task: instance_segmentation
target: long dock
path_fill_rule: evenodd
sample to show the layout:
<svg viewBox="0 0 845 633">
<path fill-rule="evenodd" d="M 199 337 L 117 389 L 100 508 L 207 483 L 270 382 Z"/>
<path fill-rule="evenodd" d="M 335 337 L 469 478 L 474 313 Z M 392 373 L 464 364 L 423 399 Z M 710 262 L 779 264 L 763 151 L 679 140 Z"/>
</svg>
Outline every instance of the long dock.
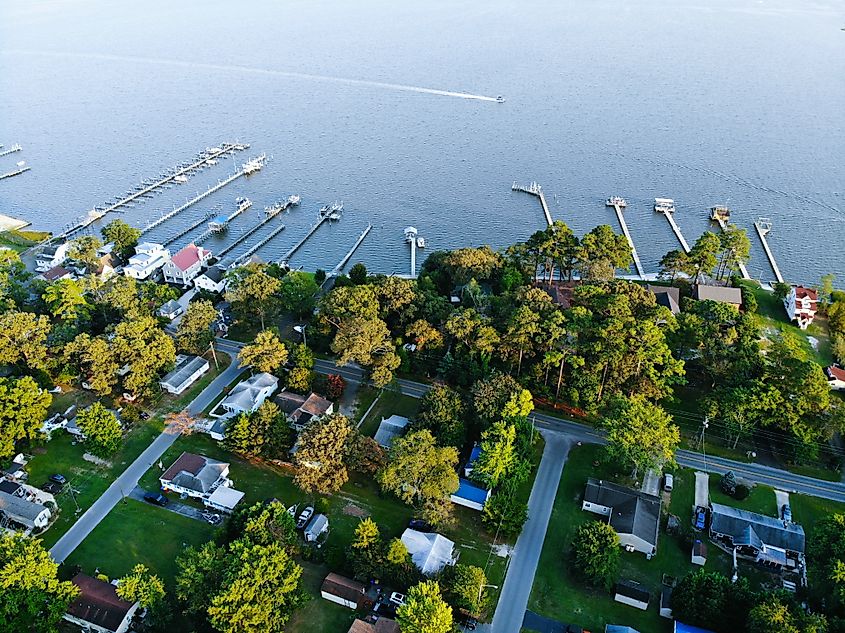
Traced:
<svg viewBox="0 0 845 633">
<path fill-rule="evenodd" d="M 741 272 L 742 278 L 747 280 L 751 278 L 744 263 L 740 261 L 736 261 Z M 718 223 L 722 231 L 727 230 L 727 222 L 723 218 L 719 217 L 711 218 Z"/>
<path fill-rule="evenodd" d="M 341 270 L 345 267 L 349 260 L 364 240 L 373 227 L 373 226 L 370 222 L 347 253 L 327 276 L 327 280 L 340 274 Z"/>
<path fill-rule="evenodd" d="M 667 219 L 672 229 L 680 243 L 685 253 L 689 254 L 691 250 L 674 218 L 673 214 L 665 210 L 662 212 Z"/>
<path fill-rule="evenodd" d="M 208 212 L 205 216 L 196 221 L 189 226 L 173 236 L 162 242 L 162 245 L 166 247 L 183 237 L 190 232 L 209 221 L 209 220 L 217 214 L 213 212 Z"/>
<path fill-rule="evenodd" d="M 644 271 L 636 249 L 623 216 L 622 207 L 617 203 L 607 205 L 613 207 L 616 213 L 617 217 L 622 229 L 623 233 L 627 240 L 631 249 L 631 254 L 638 274 L 641 279 L 645 279 Z"/>
<path fill-rule="evenodd" d="M 0 157 L 2 157 L 22 150 L 22 146 L 16 143 L 8 149 L 0 151 Z"/>
<path fill-rule="evenodd" d="M 222 155 L 248 149 L 249 144 L 231 143 L 224 143 L 220 146 L 208 149 L 200 153 L 191 161 L 181 164 L 167 172 L 163 176 L 151 183 L 139 185 L 135 190 L 105 207 L 92 209 L 81 219 L 53 239 L 59 239 L 66 238 L 76 232 L 85 228 L 107 214 L 125 206 L 129 206 L 132 202 L 145 197 L 149 194 L 174 181 L 179 177 L 201 168 Z"/>
<path fill-rule="evenodd" d="M 243 168 L 224 180 L 211 187 L 203 193 L 198 195 L 181 206 L 176 208 L 152 222 L 142 229 L 142 235 L 170 219 L 212 194 L 234 181 L 243 176 L 254 172 L 254 169 Z M 247 164 L 263 164 L 267 156 L 263 154 L 248 162 Z"/>
<path fill-rule="evenodd" d="M 536 197 L 540 200 L 541 205 L 548 226 L 552 226 L 553 222 L 541 185 L 536 182 L 532 182 L 527 186 L 519 185 L 518 183 L 514 182 L 512 186 L 512 191 L 518 191 L 530 194 Z"/>
<path fill-rule="evenodd" d="M 771 230 L 772 226 L 771 221 L 767 218 L 759 218 L 754 224 L 765 252 L 775 275 L 777 282 L 784 283 L 784 279 L 780 271 L 773 254 L 767 241 L 766 236 Z"/>
<path fill-rule="evenodd" d="M 278 261 L 279 264 L 283 265 L 287 264 L 290 259 L 319 228 L 322 224 L 330 219 L 329 215 L 327 214 L 319 218 L 319 219 L 311 228 L 302 239 L 301 239 L 282 256 Z"/>
<path fill-rule="evenodd" d="M 0 180 L 13 177 L 20 174 L 24 173 L 30 170 L 32 167 L 26 166 L 13 171 L 8 172 L 0 175 Z"/>
<path fill-rule="evenodd" d="M 226 255 L 256 232 L 258 230 L 269 222 L 279 214 L 272 214 L 274 215 L 269 215 L 253 226 L 248 229 L 230 244 L 220 251 L 217 255 L 220 260 Z"/>
<path fill-rule="evenodd" d="M 273 230 L 273 231 L 251 247 L 244 253 L 234 260 L 234 261 L 228 268 L 234 268 L 247 260 L 262 247 L 268 243 L 287 227 L 285 224 L 281 224 Z"/>
</svg>

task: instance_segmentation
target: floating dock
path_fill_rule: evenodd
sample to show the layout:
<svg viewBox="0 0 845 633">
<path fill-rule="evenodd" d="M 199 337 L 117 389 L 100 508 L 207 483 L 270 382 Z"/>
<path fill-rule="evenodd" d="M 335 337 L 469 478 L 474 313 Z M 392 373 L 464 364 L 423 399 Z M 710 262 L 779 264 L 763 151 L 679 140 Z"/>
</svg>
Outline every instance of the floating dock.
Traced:
<svg viewBox="0 0 845 633">
<path fill-rule="evenodd" d="M 339 275 L 357 249 L 364 240 L 373 227 L 373 226 L 370 222 L 347 253 L 327 276 L 326 281 Z"/>
<path fill-rule="evenodd" d="M 142 229 L 142 235 L 146 233 L 185 210 L 239 178 L 255 171 L 255 168 L 251 171 L 247 172 L 246 165 L 263 164 L 266 160 L 266 155 L 263 154 L 247 162 L 243 168 L 222 181 L 220 181 L 203 193 L 198 195 L 181 206 L 176 208 L 152 222 Z"/>
<path fill-rule="evenodd" d="M 26 166 L 16 170 L 5 173 L 0 175 L 0 180 L 1 180 L 13 177 L 29 171 L 32 167 Z"/>
<path fill-rule="evenodd" d="M 774 256 L 767 241 L 766 235 L 771 231 L 772 227 L 770 219 L 766 218 L 759 218 L 754 224 L 764 249 L 774 273 L 778 283 L 785 283 Z"/>
<path fill-rule="evenodd" d="M 16 143 L 8 149 L 0 151 L 0 157 L 2 157 L 22 150 L 22 146 Z"/>
<path fill-rule="evenodd" d="M 538 198 L 540 201 L 548 226 L 552 226 L 553 222 L 541 185 L 536 182 L 532 182 L 527 186 L 519 185 L 518 183 L 514 182 L 512 186 L 512 191 L 518 191 L 530 194 Z"/>
<path fill-rule="evenodd" d="M 409 278 L 412 279 L 416 278 L 416 251 L 418 240 L 418 232 L 416 228 L 411 225 L 404 230 L 405 241 L 410 244 L 410 274 Z"/>
<path fill-rule="evenodd" d="M 626 206 L 624 199 L 615 196 L 610 198 L 606 201 L 606 206 L 610 206 L 614 208 L 616 214 L 624 235 L 631 249 L 631 254 L 638 274 L 641 279 L 645 279 L 644 271 L 639 257 L 624 218 L 622 209 Z"/>
<path fill-rule="evenodd" d="M 207 166 L 209 160 L 213 160 L 225 154 L 248 149 L 249 144 L 231 143 L 224 143 L 220 146 L 207 149 L 197 155 L 193 160 L 180 164 L 168 171 L 162 176 L 150 182 L 146 181 L 130 192 L 104 207 L 97 207 L 93 209 L 59 235 L 55 239 L 67 238 L 74 233 L 85 228 L 105 215 L 122 207 L 132 206 L 133 201 L 145 198 L 150 194 L 167 185 L 177 181 L 176 179 Z"/>
<path fill-rule="evenodd" d="M 675 207 L 674 200 L 666 198 L 655 198 L 654 211 L 663 214 L 668 221 L 684 252 L 689 254 L 691 250 L 674 218 Z"/>
<path fill-rule="evenodd" d="M 727 229 L 731 214 L 731 212 L 729 208 L 725 206 L 715 206 L 710 208 L 710 219 L 718 224 L 723 232 Z M 751 278 L 744 263 L 739 261 L 737 263 L 743 279 L 747 280 Z"/>
</svg>

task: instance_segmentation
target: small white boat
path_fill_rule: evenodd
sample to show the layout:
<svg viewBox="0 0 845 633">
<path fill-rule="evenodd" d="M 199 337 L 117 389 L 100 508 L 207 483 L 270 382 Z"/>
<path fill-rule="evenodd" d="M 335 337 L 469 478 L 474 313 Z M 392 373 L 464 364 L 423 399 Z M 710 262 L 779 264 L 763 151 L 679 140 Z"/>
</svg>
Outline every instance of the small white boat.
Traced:
<svg viewBox="0 0 845 633">
<path fill-rule="evenodd" d="M 176 175 L 173 180 L 178 183 L 183 184 L 188 182 L 188 180 L 187 176 L 183 175 Z"/>
<path fill-rule="evenodd" d="M 425 238 L 420 236 L 421 237 L 417 237 L 417 248 L 421 248 L 419 249 L 425 248 Z"/>
<path fill-rule="evenodd" d="M 216 165 L 218 161 L 214 159 L 209 159 L 206 161 L 208 165 Z"/>
<path fill-rule="evenodd" d="M 295 194 L 288 197 L 287 201 L 289 205 L 290 206 L 294 206 L 299 205 L 301 201 L 301 197 Z"/>
<path fill-rule="evenodd" d="M 499 103 L 505 103 L 505 99 L 502 95 L 498 95 L 496 98 L 496 102 Z"/>
</svg>

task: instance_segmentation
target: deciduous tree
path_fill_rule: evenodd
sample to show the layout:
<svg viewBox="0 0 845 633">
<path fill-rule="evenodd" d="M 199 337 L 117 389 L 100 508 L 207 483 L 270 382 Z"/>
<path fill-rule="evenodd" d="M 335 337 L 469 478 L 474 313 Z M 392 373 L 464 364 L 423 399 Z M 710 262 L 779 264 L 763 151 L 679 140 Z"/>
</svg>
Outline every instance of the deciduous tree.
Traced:
<svg viewBox="0 0 845 633">
<path fill-rule="evenodd" d="M 27 283 L 31 276 L 27 271 L 25 266 L 16 252 L 7 249 L 0 251 L 0 311 L 13 310 L 23 305 L 28 299 Z"/>
<path fill-rule="evenodd" d="M 145 608 L 154 608 L 161 603 L 165 595 L 165 587 L 163 581 L 157 576 L 151 573 L 149 569 L 143 564 L 137 564 L 131 572 L 120 579 L 116 591 L 119 597 L 131 603 L 138 601 Z"/>
<path fill-rule="evenodd" d="M 10 311 L 0 315 L 0 364 L 7 365 L 20 365 L 32 371 L 46 368 L 48 351 L 47 338 L 50 331 L 50 323 L 47 317 L 25 312 Z"/>
<path fill-rule="evenodd" d="M 68 257 L 83 264 L 89 271 L 94 269 L 99 259 L 97 253 L 99 249 L 103 246 L 102 242 L 96 237 L 91 235 L 84 235 L 72 241 L 68 250 Z"/>
<path fill-rule="evenodd" d="M 396 619 L 403 633 L 451 633 L 453 629 L 453 622 L 452 609 L 442 598 L 439 585 L 436 581 L 424 581 L 414 586 L 409 590 L 405 604 L 398 608 Z"/>
<path fill-rule="evenodd" d="M 338 491 L 349 478 L 345 458 L 346 447 L 349 436 L 354 430 L 346 417 L 340 414 L 333 414 L 312 422 L 300 433 L 298 447 L 294 460 L 297 471 L 294 482 L 303 490 L 310 493 L 332 494 Z"/>
<path fill-rule="evenodd" d="M 267 274 L 262 266 L 255 264 L 251 264 L 234 270 L 227 276 L 228 280 L 226 300 L 231 302 L 233 308 L 244 318 L 251 316 L 259 316 L 262 330 L 265 330 L 265 317 L 275 309 L 279 299 L 279 293 L 282 286 L 281 281 Z"/>
<path fill-rule="evenodd" d="M 486 592 L 488 582 L 483 569 L 476 566 L 459 563 L 448 568 L 444 574 L 445 587 L 444 596 L 449 603 L 457 609 L 462 609 L 476 616 L 481 614 L 486 608 L 490 600 Z"/>
<path fill-rule="evenodd" d="M 176 338 L 179 349 L 192 354 L 202 354 L 208 349 L 213 337 L 211 326 L 218 319 L 218 314 L 210 300 L 198 300 L 190 303 L 177 328 Z"/>
<path fill-rule="evenodd" d="M 583 236 L 580 242 L 577 258 L 582 277 L 591 280 L 608 280 L 614 278 L 616 268 L 627 269 L 631 263 L 631 250 L 624 236 L 618 235 L 607 225 L 599 225 Z"/>
<path fill-rule="evenodd" d="M 138 319 L 123 321 L 114 327 L 114 336 L 111 346 L 119 366 L 129 365 L 129 372 L 122 378 L 124 390 L 132 394 L 140 394 L 146 392 L 162 371 L 168 367 L 172 367 L 175 361 L 175 345 L 172 339 L 158 327 L 157 321 L 151 317 L 142 317 Z"/>
<path fill-rule="evenodd" d="M 51 394 L 47 390 L 42 390 L 32 378 L 28 376 L 18 378 L 0 378 L 0 460 L 14 454 L 16 442 L 23 439 L 36 439 L 40 434 L 40 430 L 52 400 Z"/>
<path fill-rule="evenodd" d="M 463 445 L 466 440 L 465 409 L 462 398 L 458 392 L 443 384 L 438 384 L 426 392 L 420 402 L 420 408 L 416 423 L 417 427 L 429 429 L 441 445 L 459 447 Z"/>
<path fill-rule="evenodd" d="M 578 528 L 572 541 L 572 559 L 573 567 L 582 578 L 593 585 L 609 589 L 615 580 L 619 562 L 620 552 L 620 544 L 619 537 L 613 528 L 607 523 L 596 521 L 589 521 Z"/>
<path fill-rule="evenodd" d="M 608 442 L 607 450 L 609 458 L 619 464 L 633 464 L 635 471 L 644 471 L 650 468 L 661 468 L 666 464 L 674 464 L 674 453 L 680 441 L 679 428 L 672 423 L 672 418 L 661 407 L 646 400 L 640 395 L 629 398 L 619 398 L 614 401 L 604 419 Z"/>
<path fill-rule="evenodd" d="M 516 427 L 503 421 L 498 421 L 482 433 L 482 440 L 480 445 L 481 451 L 473 466 L 472 478 L 492 488 L 496 486 L 499 482 L 512 468 L 516 460 L 515 447 Z"/>
<path fill-rule="evenodd" d="M 130 225 L 120 219 L 115 219 L 108 223 L 101 231 L 103 238 L 107 243 L 111 242 L 119 255 L 124 258 L 132 254 L 132 250 L 136 246 L 141 235 L 141 230 Z"/>
<path fill-rule="evenodd" d="M 76 423 L 85 436 L 86 447 L 92 454 L 102 457 L 107 457 L 115 452 L 120 446 L 122 435 L 122 429 L 114 413 L 107 409 L 99 402 L 95 402 L 90 407 L 80 410 L 77 414 Z"/>
<path fill-rule="evenodd" d="M 42 296 L 52 315 L 63 321 L 74 321 L 87 315 L 91 307 L 84 294 L 84 287 L 80 282 L 72 279 L 60 279 L 47 285 Z"/>
<path fill-rule="evenodd" d="M 267 330 L 262 330 L 256 337 L 253 343 L 242 348 L 238 355 L 238 359 L 243 365 L 251 367 L 260 372 L 272 373 L 288 361 L 288 351 L 285 345 L 274 332 Z"/>
<path fill-rule="evenodd" d="M 118 381 L 117 372 L 119 368 L 116 358 L 107 340 L 102 337 L 92 338 L 88 333 L 81 333 L 72 341 L 66 344 L 62 351 L 65 360 L 78 368 L 80 375 L 84 381 L 88 383 L 92 391 L 102 396 L 110 394 L 113 390 Z"/>
<path fill-rule="evenodd" d="M 279 289 L 279 297 L 283 309 L 301 318 L 313 312 L 319 287 L 311 274 L 300 271 L 290 271 L 281 281 L 281 285 Z"/>
</svg>

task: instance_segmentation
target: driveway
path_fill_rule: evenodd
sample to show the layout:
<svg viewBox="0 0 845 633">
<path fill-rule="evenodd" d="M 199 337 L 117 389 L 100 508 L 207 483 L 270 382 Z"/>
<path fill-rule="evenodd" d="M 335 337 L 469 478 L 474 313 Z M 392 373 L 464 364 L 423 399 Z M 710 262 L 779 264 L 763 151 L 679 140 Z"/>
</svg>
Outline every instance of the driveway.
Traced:
<svg viewBox="0 0 845 633">
<path fill-rule="evenodd" d="M 707 508 L 709 505 L 709 475 L 700 471 L 695 471 L 695 506 Z"/>
<path fill-rule="evenodd" d="M 658 497 L 660 493 L 660 479 L 661 475 L 654 469 L 649 469 L 645 474 L 641 488 L 641 491 Z"/>
<path fill-rule="evenodd" d="M 492 623 L 492 633 L 513 633 L 519 631 L 523 623 L 535 575 L 564 464 L 571 445 L 571 439 L 559 433 L 544 431 L 543 435 L 546 442 L 542 458 L 528 502 L 528 519 L 512 553 L 508 570 Z"/>
<path fill-rule="evenodd" d="M 205 522 L 203 515 L 204 510 L 202 510 L 190 505 L 170 500 L 166 506 L 155 506 L 164 511 L 169 511 L 190 518 L 200 521 Z M 146 503 L 150 503 L 145 501 L 144 497 L 149 491 L 137 486 L 127 495 L 131 498 Z"/>
<path fill-rule="evenodd" d="M 126 496 L 134 490 L 143 474 L 156 463 L 181 434 L 181 430 L 178 424 L 168 425 L 163 431 L 141 454 L 78 519 L 50 550 L 50 554 L 57 563 L 62 563 L 82 542 L 109 512 Z M 232 363 L 219 375 L 189 404 L 186 410 L 192 416 L 200 414 L 242 370 L 233 356 Z M 229 353 L 222 349 L 217 351 Z"/>
</svg>

